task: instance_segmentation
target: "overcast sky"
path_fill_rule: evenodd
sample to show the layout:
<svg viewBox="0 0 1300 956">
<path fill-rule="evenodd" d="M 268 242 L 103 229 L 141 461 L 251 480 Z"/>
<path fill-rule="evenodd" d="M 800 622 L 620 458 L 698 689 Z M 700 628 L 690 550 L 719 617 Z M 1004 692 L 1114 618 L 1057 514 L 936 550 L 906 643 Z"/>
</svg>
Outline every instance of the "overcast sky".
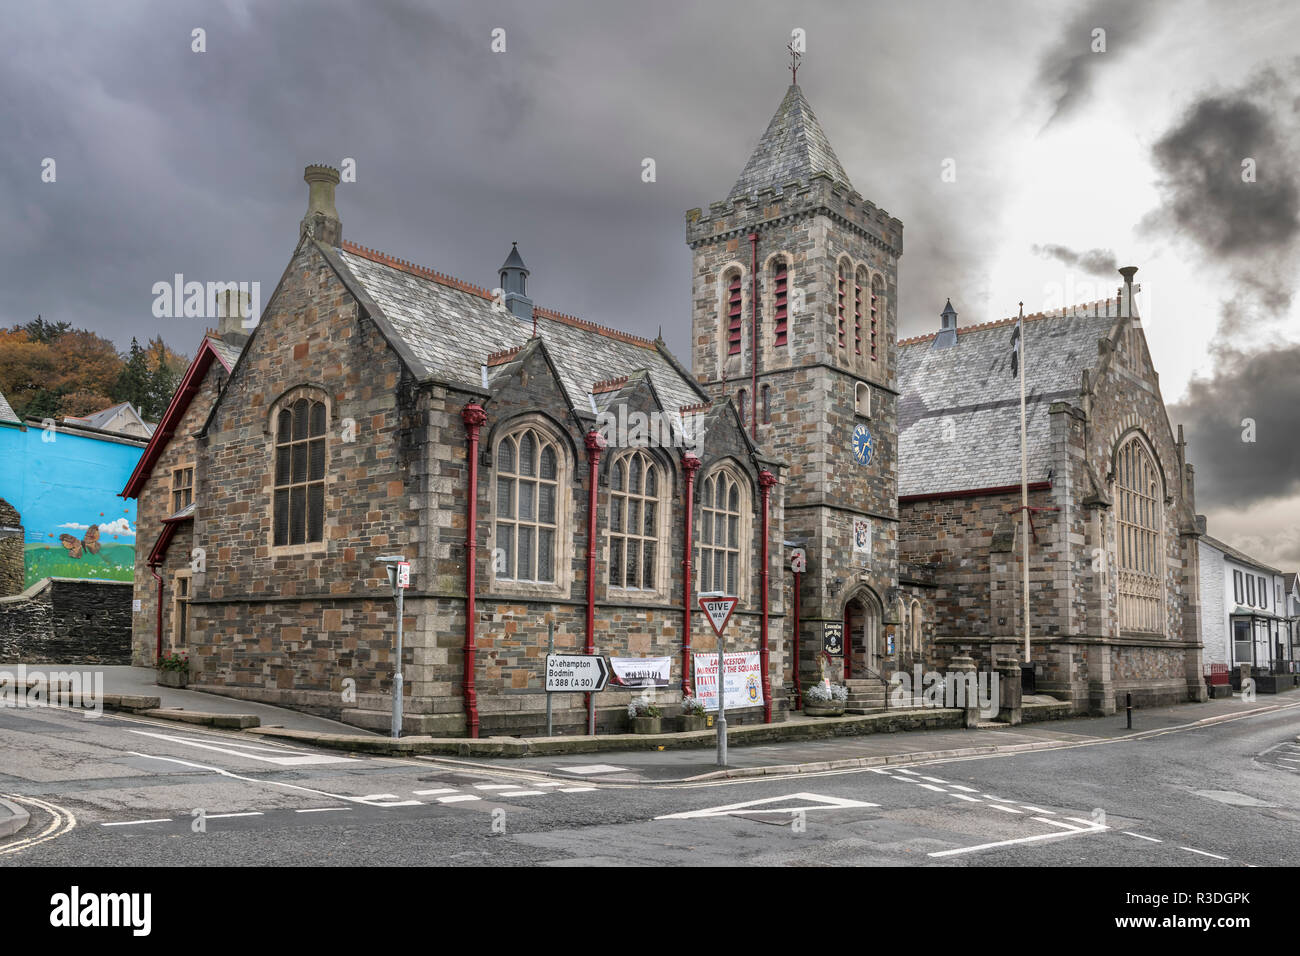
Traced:
<svg viewBox="0 0 1300 956">
<path fill-rule="evenodd" d="M 1115 294 L 1117 265 L 1138 265 L 1144 324 L 1173 421 L 1185 423 L 1210 532 L 1290 570 L 1300 565 L 1300 324 L 1292 297 L 1300 233 L 1299 10 L 1293 2 L 1131 2 L 694 2 L 215 2 L 5 3 L 0 83 L 0 324 L 46 318 L 98 330 L 122 347 L 155 334 L 192 353 L 205 320 L 153 318 L 151 286 L 178 273 L 199 281 L 259 281 L 268 296 L 293 249 L 306 200 L 303 165 L 356 160 L 357 181 L 339 187 L 344 237 L 489 287 L 514 239 L 532 272 L 529 290 L 539 304 L 665 340 L 688 361 L 690 272 L 684 211 L 725 197 L 789 84 L 784 48 L 794 27 L 807 32 L 800 82 L 856 189 L 905 223 L 900 276 L 900 336 L 933 330 L 949 296 L 963 325 L 1050 307 Z M 640 178 L 645 157 L 656 160 L 656 182 Z M 1254 419 L 1256 442 L 1241 441 L 1244 418 Z M 56 181 L 42 182 L 44 159 L 55 159 Z M 495 28 L 505 29 L 505 52 L 491 51 Z M 1255 182 L 1241 181 L 1245 158 L 1255 160 Z M 193 29 L 204 29 L 206 52 L 194 52 Z M 945 160 L 955 162 L 956 182 L 941 180 Z M 1105 52 L 1094 52 L 1096 28 L 1105 31 Z"/>
</svg>

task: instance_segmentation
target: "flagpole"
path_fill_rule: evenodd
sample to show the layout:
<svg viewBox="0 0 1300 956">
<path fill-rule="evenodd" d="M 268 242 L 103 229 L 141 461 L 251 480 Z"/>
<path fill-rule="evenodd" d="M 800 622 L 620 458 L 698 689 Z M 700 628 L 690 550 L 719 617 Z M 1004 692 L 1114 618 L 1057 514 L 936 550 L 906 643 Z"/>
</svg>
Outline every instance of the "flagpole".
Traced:
<svg viewBox="0 0 1300 956">
<path fill-rule="evenodd" d="M 1021 302 L 1018 323 L 1019 338 L 1020 420 L 1022 512 L 1023 582 L 1023 612 L 1024 662 L 1029 664 L 1031 657 L 1029 611 L 1029 512 L 1027 488 L 1027 439 L 1026 416 L 1025 381 L 1026 360 L 1025 337 L 1023 329 L 1023 302 Z"/>
</svg>

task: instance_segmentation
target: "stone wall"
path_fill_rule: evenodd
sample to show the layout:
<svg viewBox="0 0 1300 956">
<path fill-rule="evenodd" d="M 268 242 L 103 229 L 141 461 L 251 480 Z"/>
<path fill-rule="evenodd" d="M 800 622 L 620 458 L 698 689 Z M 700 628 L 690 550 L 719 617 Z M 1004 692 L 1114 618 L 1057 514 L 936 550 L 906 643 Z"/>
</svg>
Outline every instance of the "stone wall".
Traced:
<svg viewBox="0 0 1300 956">
<path fill-rule="evenodd" d="M 132 590 L 130 582 L 100 581 L 46 578 L 20 595 L 0 598 L 0 663 L 121 665 L 131 663 L 131 622 Z"/>
<path fill-rule="evenodd" d="M 0 597 L 18 594 L 24 590 L 24 537 L 19 512 L 4 499 L 0 499 Z"/>
</svg>

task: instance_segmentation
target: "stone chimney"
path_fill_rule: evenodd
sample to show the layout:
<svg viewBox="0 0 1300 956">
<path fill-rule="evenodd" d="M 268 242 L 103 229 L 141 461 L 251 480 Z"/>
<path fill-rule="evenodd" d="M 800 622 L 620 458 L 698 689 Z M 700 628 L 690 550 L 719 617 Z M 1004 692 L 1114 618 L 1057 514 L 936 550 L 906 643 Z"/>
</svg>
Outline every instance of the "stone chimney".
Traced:
<svg viewBox="0 0 1300 956">
<path fill-rule="evenodd" d="M 219 337 L 228 344 L 242 347 L 249 337 L 253 327 L 261 317 L 253 313 L 255 306 L 248 291 L 235 288 L 226 288 L 217 293 L 216 301 L 218 325 L 216 330 Z"/>
<path fill-rule="evenodd" d="M 933 341 L 931 347 L 933 349 L 941 349 L 954 347 L 957 343 L 957 315 L 949 298 L 941 315 L 941 325 L 940 330 Z"/>
<path fill-rule="evenodd" d="M 1136 266 L 1126 266 L 1118 270 L 1123 278 L 1124 282 L 1120 315 L 1131 318 L 1135 316 L 1134 303 L 1133 297 L 1134 293 L 1133 277 L 1138 270 Z"/>
<path fill-rule="evenodd" d="M 301 223 L 300 236 L 309 235 L 331 246 L 338 246 L 342 243 L 341 224 L 335 205 L 335 188 L 341 179 L 338 170 L 324 165 L 310 165 L 305 168 L 304 179 L 309 185 L 309 202 L 308 209 Z"/>
<path fill-rule="evenodd" d="M 504 294 L 504 303 L 508 311 L 520 319 L 532 322 L 533 314 L 533 302 L 526 294 L 526 280 L 529 272 L 517 250 L 517 243 L 512 243 L 512 249 L 508 257 L 499 270 L 501 290 Z"/>
</svg>

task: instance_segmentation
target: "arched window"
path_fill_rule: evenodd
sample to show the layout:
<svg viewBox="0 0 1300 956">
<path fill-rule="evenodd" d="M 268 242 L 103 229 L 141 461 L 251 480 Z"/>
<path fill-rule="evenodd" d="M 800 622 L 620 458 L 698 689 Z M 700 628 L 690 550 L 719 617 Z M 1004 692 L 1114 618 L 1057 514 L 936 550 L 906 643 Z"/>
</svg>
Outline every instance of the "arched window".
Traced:
<svg viewBox="0 0 1300 956">
<path fill-rule="evenodd" d="M 847 289 L 849 278 L 846 264 L 841 261 L 837 272 L 836 295 L 837 337 L 838 346 L 842 349 L 846 347 L 846 311 L 848 307 L 847 297 L 848 293 Z"/>
<path fill-rule="evenodd" d="M 698 590 L 703 591 L 718 591 L 738 596 L 743 585 L 742 542 L 747 526 L 748 496 L 737 477 L 727 470 L 717 470 L 706 477 L 701 485 L 698 567 L 699 573 Z"/>
<path fill-rule="evenodd" d="M 1143 441 L 1136 434 L 1120 448 L 1115 462 L 1117 487 L 1116 504 L 1118 564 L 1119 614 L 1121 631 L 1163 632 L 1163 606 L 1162 481 L 1153 457 Z"/>
<path fill-rule="evenodd" d="M 774 346 L 779 347 L 786 346 L 788 339 L 788 295 L 789 291 L 788 280 L 788 265 L 783 257 L 774 261 L 772 275 L 773 301 L 774 310 L 773 314 Z"/>
<path fill-rule="evenodd" d="M 608 577 L 609 587 L 655 591 L 661 590 L 660 569 L 660 544 L 666 483 L 662 468 L 646 453 L 638 450 L 626 453 L 612 461 L 609 472 L 610 498 L 608 524 L 609 554 Z"/>
<path fill-rule="evenodd" d="M 914 599 L 911 603 L 909 628 L 910 632 L 911 646 L 910 651 L 918 656 L 923 650 L 923 621 L 920 601 Z"/>
<path fill-rule="evenodd" d="M 561 449 L 547 433 L 536 427 L 525 427 L 501 437 L 496 447 L 495 538 L 495 578 L 525 582 L 556 583 L 557 537 L 561 522 Z"/>
<path fill-rule="evenodd" d="M 855 386 L 855 414 L 862 417 L 870 418 L 871 414 L 871 391 L 870 386 L 862 382 L 858 382 Z"/>
<path fill-rule="evenodd" d="M 859 356 L 863 354 L 862 341 L 862 329 L 864 314 L 867 308 L 866 298 L 870 285 L 867 272 L 864 268 L 859 267 L 855 273 L 854 292 L 854 349 L 855 355 Z"/>
<path fill-rule="evenodd" d="M 761 420 L 763 424 L 770 424 L 771 420 L 770 413 L 770 396 L 771 388 L 769 384 L 765 383 L 761 386 L 762 414 Z"/>
<path fill-rule="evenodd" d="M 726 304 L 728 323 L 727 355 L 736 355 L 741 353 L 743 320 L 742 309 L 742 278 L 739 270 L 732 270 L 727 274 L 726 283 Z"/>
<path fill-rule="evenodd" d="M 871 281 L 870 337 L 870 357 L 872 361 L 876 361 L 878 354 L 878 345 L 881 322 L 885 314 L 885 300 L 883 279 L 877 275 Z"/>
<path fill-rule="evenodd" d="M 323 542 L 325 473 L 326 469 L 326 405 L 302 396 L 279 410 L 276 421 L 273 505 L 273 544 L 277 547 L 301 545 Z"/>
</svg>

